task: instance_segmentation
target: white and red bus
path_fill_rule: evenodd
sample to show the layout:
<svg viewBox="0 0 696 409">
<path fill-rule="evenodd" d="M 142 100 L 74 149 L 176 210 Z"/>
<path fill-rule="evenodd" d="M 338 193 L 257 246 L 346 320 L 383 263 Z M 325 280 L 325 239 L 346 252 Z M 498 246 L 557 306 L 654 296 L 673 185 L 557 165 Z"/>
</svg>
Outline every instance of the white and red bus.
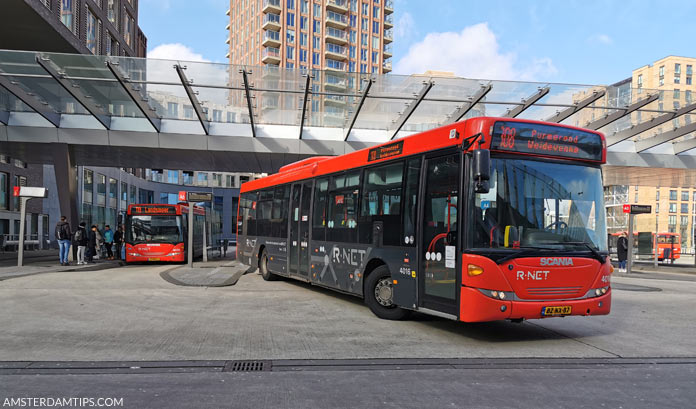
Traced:
<svg viewBox="0 0 696 409">
<path fill-rule="evenodd" d="M 187 253 L 188 223 L 189 209 L 188 205 L 150 204 L 133 204 L 128 206 L 125 223 L 126 262 L 186 262 Z M 193 253 L 194 257 L 202 256 L 203 246 L 202 236 L 205 222 L 205 211 L 202 207 L 194 206 L 194 234 Z"/>
<path fill-rule="evenodd" d="M 310 158 L 281 168 L 278 173 L 242 184 L 238 220 L 238 260 L 259 270 L 266 281 L 282 275 L 359 296 L 378 317 L 400 320 L 413 311 L 464 321 L 518 320 L 557 316 L 609 314 L 611 302 L 610 277 L 612 270 L 607 254 L 607 239 L 601 165 L 606 159 L 606 144 L 602 133 L 558 124 L 505 118 L 480 117 L 471 119 L 340 156 Z"/>
</svg>

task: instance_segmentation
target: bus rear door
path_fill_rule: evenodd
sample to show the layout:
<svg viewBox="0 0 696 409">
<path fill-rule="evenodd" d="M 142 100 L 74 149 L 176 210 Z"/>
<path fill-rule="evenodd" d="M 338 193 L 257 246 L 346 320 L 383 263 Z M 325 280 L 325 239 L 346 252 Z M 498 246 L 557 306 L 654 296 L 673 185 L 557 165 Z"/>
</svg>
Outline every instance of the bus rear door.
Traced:
<svg viewBox="0 0 696 409">
<path fill-rule="evenodd" d="M 312 182 L 308 181 L 303 183 L 296 183 L 292 185 L 290 201 L 290 226 L 288 238 L 289 260 L 289 272 L 292 274 L 297 274 L 304 278 L 309 278 L 309 252 L 310 208 L 312 188 Z"/>
</svg>

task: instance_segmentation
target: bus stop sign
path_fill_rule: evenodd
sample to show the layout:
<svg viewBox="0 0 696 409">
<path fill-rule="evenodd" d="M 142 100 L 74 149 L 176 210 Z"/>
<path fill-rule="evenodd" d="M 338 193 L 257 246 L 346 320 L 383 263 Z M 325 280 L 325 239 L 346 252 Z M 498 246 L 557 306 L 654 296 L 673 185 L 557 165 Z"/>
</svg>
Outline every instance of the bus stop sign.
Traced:
<svg viewBox="0 0 696 409">
<path fill-rule="evenodd" d="M 213 194 L 209 192 L 195 192 L 179 191 L 179 201 L 196 202 L 211 202 L 213 198 Z"/>
<path fill-rule="evenodd" d="M 651 213 L 651 205 L 638 205 L 624 204 L 623 207 L 623 213 L 632 214 L 647 214 Z"/>
</svg>

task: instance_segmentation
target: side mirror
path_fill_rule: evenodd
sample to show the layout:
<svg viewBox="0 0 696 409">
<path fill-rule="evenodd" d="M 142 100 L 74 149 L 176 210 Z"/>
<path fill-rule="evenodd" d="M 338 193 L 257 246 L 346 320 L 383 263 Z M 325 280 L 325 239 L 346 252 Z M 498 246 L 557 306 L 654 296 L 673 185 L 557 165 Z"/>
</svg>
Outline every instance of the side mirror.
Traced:
<svg viewBox="0 0 696 409">
<path fill-rule="evenodd" d="M 473 151 L 473 172 L 472 177 L 475 184 L 474 189 L 476 193 L 488 193 L 490 189 L 488 182 L 490 178 L 490 150 L 478 149 Z"/>
</svg>

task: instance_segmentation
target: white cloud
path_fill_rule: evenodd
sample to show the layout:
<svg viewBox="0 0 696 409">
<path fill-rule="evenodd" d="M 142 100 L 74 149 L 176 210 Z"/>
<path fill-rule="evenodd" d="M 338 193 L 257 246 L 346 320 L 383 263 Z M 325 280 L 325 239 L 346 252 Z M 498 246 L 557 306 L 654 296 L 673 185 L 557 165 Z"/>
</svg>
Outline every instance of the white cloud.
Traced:
<svg viewBox="0 0 696 409">
<path fill-rule="evenodd" d="M 413 18 L 410 13 L 404 12 L 396 24 L 395 31 L 395 35 L 396 39 L 402 39 L 410 37 L 415 27 L 415 22 Z"/>
<path fill-rule="evenodd" d="M 605 34 L 595 34 L 588 39 L 590 42 L 603 44 L 606 45 L 612 44 L 613 42 L 612 38 Z"/>
<path fill-rule="evenodd" d="M 490 29 L 487 23 L 482 23 L 464 28 L 461 32 L 452 32 L 430 33 L 421 41 L 412 45 L 406 55 L 396 63 L 394 72 L 400 74 L 422 73 L 428 70 L 433 70 L 454 72 L 458 76 L 473 78 L 529 81 L 543 79 L 555 75 L 557 71 L 550 58 L 534 59 L 527 63 L 520 62 L 515 52 L 503 52 L 500 48 L 495 34 Z"/>
<path fill-rule="evenodd" d="M 180 43 L 172 43 L 168 44 L 163 44 L 159 45 L 147 53 L 147 57 L 153 59 L 177 60 L 180 61 L 189 61 L 208 62 L 209 60 L 205 59 L 202 55 L 195 52 L 191 48 Z"/>
</svg>

